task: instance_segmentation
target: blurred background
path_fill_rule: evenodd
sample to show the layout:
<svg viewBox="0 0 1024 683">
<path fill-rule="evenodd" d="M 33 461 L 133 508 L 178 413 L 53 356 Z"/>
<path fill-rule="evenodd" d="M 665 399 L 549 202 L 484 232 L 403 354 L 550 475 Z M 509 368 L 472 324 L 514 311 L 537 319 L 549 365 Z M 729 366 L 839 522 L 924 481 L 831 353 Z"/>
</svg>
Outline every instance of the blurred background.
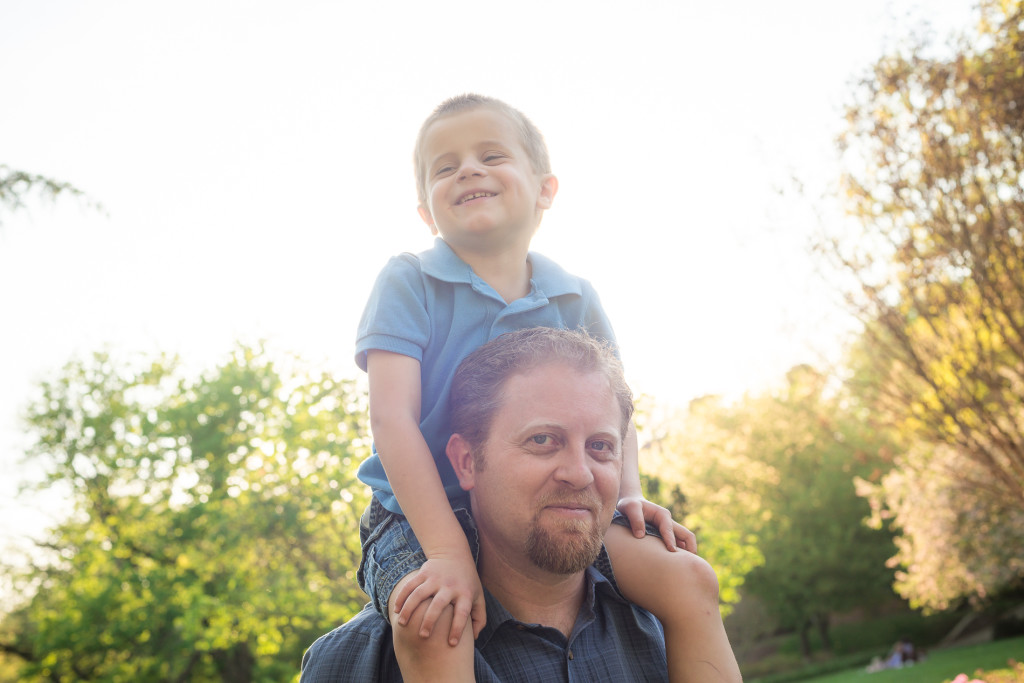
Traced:
<svg viewBox="0 0 1024 683">
<path fill-rule="evenodd" d="M 367 497 L 352 475 L 368 444 L 362 379 L 352 360 L 355 329 L 374 276 L 392 254 L 429 248 L 432 237 L 416 215 L 411 151 L 420 122 L 445 98 L 465 91 L 499 97 L 526 113 L 545 135 L 561 187 L 533 246 L 595 285 L 616 329 L 631 384 L 640 395 L 646 488 L 694 530 L 723 582 L 723 613 L 748 678 L 862 665 L 908 631 L 932 645 L 949 636 L 1010 634 L 1024 569 L 1024 351 L 1023 347 L 1021 2 L 869 0 L 860 3 L 522 2 L 516 4 L 297 2 L 80 3 L 46 0 L 0 5 L 0 322 L 0 538 L 3 568 L 0 672 L 15 680 L 291 680 L 304 647 L 357 610 L 355 521 Z"/>
</svg>

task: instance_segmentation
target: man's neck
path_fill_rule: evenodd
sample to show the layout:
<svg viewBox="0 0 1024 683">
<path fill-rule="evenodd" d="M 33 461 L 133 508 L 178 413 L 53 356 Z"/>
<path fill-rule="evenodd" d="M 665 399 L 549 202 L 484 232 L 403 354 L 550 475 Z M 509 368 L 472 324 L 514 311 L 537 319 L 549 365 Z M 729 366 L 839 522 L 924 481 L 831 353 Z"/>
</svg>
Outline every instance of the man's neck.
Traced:
<svg viewBox="0 0 1024 683">
<path fill-rule="evenodd" d="M 584 572 L 567 575 L 555 574 L 531 567 L 526 569 L 504 562 L 500 558 L 488 557 L 484 553 L 479 564 L 482 583 L 512 616 L 523 623 L 536 623 L 557 629 L 569 638 L 584 599 L 586 582 Z"/>
</svg>

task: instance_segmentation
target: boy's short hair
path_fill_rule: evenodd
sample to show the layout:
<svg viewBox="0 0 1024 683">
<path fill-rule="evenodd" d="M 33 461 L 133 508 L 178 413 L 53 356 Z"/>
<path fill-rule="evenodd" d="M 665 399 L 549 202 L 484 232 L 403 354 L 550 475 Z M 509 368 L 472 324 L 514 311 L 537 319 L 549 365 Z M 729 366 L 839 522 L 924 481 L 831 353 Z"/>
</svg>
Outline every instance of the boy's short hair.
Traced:
<svg viewBox="0 0 1024 683">
<path fill-rule="evenodd" d="M 507 117 L 519 132 L 522 144 L 528 155 L 534 172 L 540 175 L 552 173 L 548 150 L 542 135 L 535 125 L 520 111 L 498 99 L 473 93 L 466 93 L 448 99 L 441 103 L 423 123 L 418 134 L 414 151 L 414 161 L 419 205 L 425 207 L 427 203 L 425 158 L 423 159 L 422 148 L 426 134 L 431 125 L 443 117 L 485 107 L 492 108 Z"/>
<path fill-rule="evenodd" d="M 500 335 L 474 351 L 463 360 L 454 374 L 449 403 L 452 432 L 460 434 L 477 453 L 486 442 L 493 419 L 503 404 L 503 388 L 509 378 L 548 364 L 562 363 L 581 373 L 600 373 L 606 378 L 621 412 L 621 433 L 624 438 L 634 410 L 632 393 L 625 380 L 622 366 L 610 343 L 593 338 L 584 330 L 536 327 L 522 329 Z"/>
</svg>

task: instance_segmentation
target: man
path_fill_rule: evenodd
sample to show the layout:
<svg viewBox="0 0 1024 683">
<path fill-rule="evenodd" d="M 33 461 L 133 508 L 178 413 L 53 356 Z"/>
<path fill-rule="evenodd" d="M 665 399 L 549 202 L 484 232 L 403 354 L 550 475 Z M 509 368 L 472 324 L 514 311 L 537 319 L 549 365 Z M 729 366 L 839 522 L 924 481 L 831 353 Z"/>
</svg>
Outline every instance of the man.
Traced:
<svg viewBox="0 0 1024 683">
<path fill-rule="evenodd" d="M 457 512 L 477 553 L 478 569 L 486 591 L 487 623 L 476 642 L 474 670 L 477 681 L 668 681 L 666 654 L 661 626 L 653 616 L 624 600 L 617 591 L 601 542 L 615 511 L 622 465 L 622 446 L 632 413 L 632 398 L 616 358 L 607 347 L 581 333 L 539 327 L 506 334 L 475 351 L 459 367 L 452 385 L 452 435 L 446 452 L 462 488 L 468 492 L 472 518 L 463 510 Z M 318 640 L 303 657 L 303 683 L 338 681 L 400 681 L 389 624 L 372 609 L 365 609 L 351 621 Z M 739 680 L 739 672 L 717 613 L 717 582 L 708 564 L 694 556 L 694 573 L 686 586 L 666 586 L 665 590 L 685 591 L 696 596 L 692 641 L 701 652 L 684 654 L 694 662 L 692 681 Z"/>
</svg>

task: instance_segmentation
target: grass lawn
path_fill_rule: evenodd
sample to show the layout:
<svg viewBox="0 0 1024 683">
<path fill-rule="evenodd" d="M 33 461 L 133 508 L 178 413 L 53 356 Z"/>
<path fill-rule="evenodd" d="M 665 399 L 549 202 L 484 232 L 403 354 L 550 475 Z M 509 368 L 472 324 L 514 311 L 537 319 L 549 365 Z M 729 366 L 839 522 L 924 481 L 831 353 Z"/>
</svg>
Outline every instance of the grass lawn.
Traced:
<svg viewBox="0 0 1024 683">
<path fill-rule="evenodd" d="M 805 683 L 942 683 L 950 680 L 960 673 L 966 673 L 970 678 L 979 669 L 989 671 L 1009 668 L 1008 660 L 1024 661 L 1024 636 L 988 643 L 931 651 L 924 662 L 903 669 L 887 670 L 869 674 L 861 668 L 811 679 L 806 679 Z"/>
</svg>

